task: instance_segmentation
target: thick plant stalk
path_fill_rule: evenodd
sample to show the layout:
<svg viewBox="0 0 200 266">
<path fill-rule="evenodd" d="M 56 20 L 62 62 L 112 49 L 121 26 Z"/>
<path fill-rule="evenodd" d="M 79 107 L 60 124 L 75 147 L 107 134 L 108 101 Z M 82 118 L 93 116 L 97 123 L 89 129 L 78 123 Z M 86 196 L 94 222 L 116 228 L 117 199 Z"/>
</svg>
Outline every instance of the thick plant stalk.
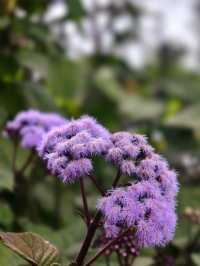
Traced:
<svg viewBox="0 0 200 266">
<path fill-rule="evenodd" d="M 34 152 L 32 149 L 28 157 L 27 158 L 27 159 L 19 171 L 20 173 L 24 174 L 26 170 L 32 162 L 34 158 L 35 153 Z"/>
<path fill-rule="evenodd" d="M 102 216 L 100 211 L 98 211 L 95 216 L 93 220 L 90 224 L 88 228 L 88 231 L 82 246 L 80 251 L 76 259 L 75 265 L 79 266 L 83 265 L 84 260 L 86 256 L 92 241 L 95 233 L 100 221 L 101 217 Z"/>
<path fill-rule="evenodd" d="M 22 216 L 26 213 L 29 208 L 30 192 L 30 187 L 29 180 L 26 178 L 24 173 L 27 168 L 32 162 L 33 157 L 35 152 L 31 151 L 31 152 L 27 159 L 21 168 L 22 169 L 17 169 L 16 162 L 17 156 L 17 152 L 18 144 L 16 140 L 14 140 L 13 154 L 12 161 L 12 168 L 14 181 L 13 194 L 13 198 L 11 204 L 14 213 L 14 217 L 13 226 L 14 230 L 21 230 L 21 227 L 18 222 L 18 218 Z"/>
<path fill-rule="evenodd" d="M 86 256 L 91 244 L 95 234 L 97 228 L 98 228 L 100 220 L 102 216 L 102 215 L 100 211 L 98 211 L 95 216 L 93 220 L 91 222 L 88 228 L 88 230 L 84 241 L 82 245 L 78 255 L 75 261 L 75 265 L 80 266 L 82 266 L 84 262 L 84 260 Z M 113 182 L 112 187 L 116 187 L 118 182 L 120 178 L 120 175 L 119 170 L 117 174 L 117 175 Z"/>
</svg>

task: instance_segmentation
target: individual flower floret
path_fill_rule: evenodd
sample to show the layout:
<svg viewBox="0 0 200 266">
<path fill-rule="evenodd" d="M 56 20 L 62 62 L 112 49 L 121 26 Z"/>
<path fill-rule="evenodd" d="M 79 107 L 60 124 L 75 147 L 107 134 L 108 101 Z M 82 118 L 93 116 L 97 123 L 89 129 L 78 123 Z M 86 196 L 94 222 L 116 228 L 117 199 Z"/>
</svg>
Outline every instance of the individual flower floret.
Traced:
<svg viewBox="0 0 200 266">
<path fill-rule="evenodd" d="M 67 120 L 60 116 L 60 115 L 52 113 L 43 113 L 36 110 L 27 110 L 29 111 L 24 111 L 17 114 L 15 118 L 11 121 L 7 122 L 5 129 L 6 134 L 10 137 L 17 137 L 21 140 L 21 145 L 26 148 L 36 148 L 40 144 L 42 139 L 44 135 L 45 134 L 54 127 L 63 125 L 63 124 L 67 123 Z"/>
<path fill-rule="evenodd" d="M 102 126 L 96 122 L 96 120 L 88 116 L 84 116 L 79 119 L 75 120 L 71 120 L 68 124 L 60 128 L 56 128 L 47 134 L 39 148 L 39 153 L 47 163 L 48 169 L 53 173 L 57 174 L 63 181 L 67 183 L 71 183 L 83 176 L 88 175 L 92 170 L 92 164 L 91 157 L 93 156 L 106 154 L 112 144 L 110 140 L 110 133 Z"/>
</svg>

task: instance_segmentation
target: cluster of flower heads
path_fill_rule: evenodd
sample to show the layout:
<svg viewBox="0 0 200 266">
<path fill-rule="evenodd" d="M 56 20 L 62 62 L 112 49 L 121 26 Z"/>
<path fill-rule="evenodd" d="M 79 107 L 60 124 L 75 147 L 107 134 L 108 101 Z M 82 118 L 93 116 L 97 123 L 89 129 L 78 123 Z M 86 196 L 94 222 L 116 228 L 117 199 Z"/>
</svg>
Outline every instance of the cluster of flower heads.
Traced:
<svg viewBox="0 0 200 266">
<path fill-rule="evenodd" d="M 100 155 L 104 155 L 112 145 L 110 138 L 110 134 L 104 127 L 97 123 L 95 119 L 88 116 L 84 116 L 76 120 L 72 120 L 62 127 L 53 129 L 47 134 L 39 148 L 39 153 L 43 158 L 46 161 L 47 167 L 52 173 L 58 176 L 66 183 L 72 183 L 81 177 L 88 175 L 93 169 L 91 157 L 93 156 Z"/>
<path fill-rule="evenodd" d="M 108 160 L 118 167 L 121 173 L 132 177 L 135 180 L 126 187 L 118 188 L 111 190 L 106 196 L 99 200 L 97 208 L 103 213 L 105 222 L 104 228 L 108 237 L 116 237 L 120 231 L 133 226 L 136 230 L 135 234 L 138 246 L 148 246 L 163 245 L 172 239 L 176 223 L 175 204 L 175 198 L 178 190 L 178 186 L 176 178 L 176 173 L 170 169 L 165 159 L 155 153 L 144 137 L 140 135 L 136 135 L 125 132 L 114 133 L 111 138 L 113 145 L 108 151 L 106 155 L 107 160 Z"/>
<path fill-rule="evenodd" d="M 108 192 L 106 196 L 99 200 L 97 207 L 102 213 L 104 218 L 104 229 L 106 233 L 106 237 L 111 238 L 117 236 L 122 229 L 135 227 L 135 235 L 138 246 L 146 246 L 163 245 L 172 239 L 176 223 L 175 205 L 175 199 L 178 189 L 175 172 L 169 169 L 167 162 L 162 157 L 155 153 L 153 149 L 147 142 L 146 138 L 141 135 L 124 132 L 119 132 L 111 134 L 93 118 L 88 116 L 84 116 L 76 120 L 72 120 L 68 121 L 56 114 L 48 113 L 42 113 L 34 110 L 30 110 L 18 114 L 13 121 L 8 122 L 6 126 L 6 133 L 10 136 L 16 136 L 20 138 L 22 146 L 29 148 L 36 148 L 46 164 L 49 171 L 59 177 L 66 183 L 72 183 L 82 177 L 90 174 L 93 168 L 92 161 L 92 156 L 101 156 L 118 168 L 120 174 L 129 176 L 134 180 L 128 186 L 114 189 Z"/>
<path fill-rule="evenodd" d="M 40 144 L 42 139 L 44 135 L 45 134 L 54 127 L 57 127 L 62 125 L 66 123 L 68 121 L 56 113 L 43 113 L 36 110 L 29 110 L 27 111 L 19 112 L 13 120 L 7 122 L 5 129 L 6 134 L 11 137 L 19 137 L 21 142 L 21 145 L 25 148 L 36 148 Z"/>
<path fill-rule="evenodd" d="M 132 134 L 128 132 L 118 132 L 111 135 L 112 146 L 108 151 L 106 155 L 106 159 L 110 162 L 117 166 L 122 174 L 130 176 L 134 175 L 136 170 L 135 163 L 135 161 L 138 161 L 145 157 L 153 153 L 153 149 L 149 144 L 148 146 L 147 141 L 145 137 L 141 135 L 137 134 Z"/>
</svg>

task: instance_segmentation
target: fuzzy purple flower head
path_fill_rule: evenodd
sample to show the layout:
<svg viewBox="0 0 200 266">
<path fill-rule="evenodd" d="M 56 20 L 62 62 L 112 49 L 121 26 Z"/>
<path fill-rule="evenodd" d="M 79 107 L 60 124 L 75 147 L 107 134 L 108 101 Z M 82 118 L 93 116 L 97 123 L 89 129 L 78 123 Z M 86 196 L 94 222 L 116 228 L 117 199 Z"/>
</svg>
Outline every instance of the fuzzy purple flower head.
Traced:
<svg viewBox="0 0 200 266">
<path fill-rule="evenodd" d="M 152 147 L 147 142 L 143 136 L 131 134 L 126 132 L 120 132 L 112 135 L 111 139 L 113 144 L 106 155 L 106 159 L 118 167 L 121 174 L 130 176 L 135 179 L 129 186 L 122 188 L 118 188 L 110 191 L 106 196 L 99 200 L 97 208 L 101 211 L 104 217 L 104 228 L 108 237 L 116 237 L 120 231 L 126 228 L 135 228 L 135 237 L 139 246 L 147 246 L 164 245 L 172 239 L 176 224 L 176 218 L 175 209 L 176 203 L 175 199 L 178 191 L 178 186 L 176 178 L 176 173 L 170 169 L 165 159 L 154 152 Z"/>
<path fill-rule="evenodd" d="M 7 122 L 5 129 L 6 134 L 10 137 L 19 137 L 21 142 L 21 145 L 25 148 L 36 148 L 40 144 L 42 139 L 44 135 L 45 134 L 54 127 L 60 126 L 67 123 L 67 120 L 60 116 L 60 115 L 53 113 L 43 113 L 36 110 L 27 110 L 29 111 L 24 111 L 17 114 L 15 118 L 11 121 Z"/>
<path fill-rule="evenodd" d="M 153 150 L 153 148 L 149 145 L 148 144 L 146 139 L 144 136 L 137 134 L 132 134 L 128 132 L 117 132 L 113 134 L 112 133 L 111 139 L 113 146 L 109 150 L 106 156 L 106 159 L 113 164 L 118 167 L 121 173 L 125 175 L 131 176 L 135 174 L 135 163 L 136 161 L 141 159 L 146 156 L 152 154 Z"/>
<path fill-rule="evenodd" d="M 58 176 L 66 183 L 72 183 L 81 177 L 89 174 L 93 169 L 91 157 L 94 156 L 106 154 L 108 150 L 112 145 L 110 138 L 110 133 L 94 119 L 88 116 L 84 116 L 79 119 L 75 120 L 71 120 L 68 124 L 63 126 L 59 128 L 55 128 L 47 134 L 39 148 L 39 153 L 42 158 L 46 161 L 47 167 L 52 173 Z"/>
</svg>

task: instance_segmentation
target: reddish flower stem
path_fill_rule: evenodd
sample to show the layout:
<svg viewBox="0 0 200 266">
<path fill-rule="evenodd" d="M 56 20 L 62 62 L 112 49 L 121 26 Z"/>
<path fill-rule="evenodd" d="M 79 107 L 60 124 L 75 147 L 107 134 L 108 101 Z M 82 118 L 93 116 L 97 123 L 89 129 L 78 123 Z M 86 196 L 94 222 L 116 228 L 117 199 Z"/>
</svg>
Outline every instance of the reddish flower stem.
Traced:
<svg viewBox="0 0 200 266">
<path fill-rule="evenodd" d="M 119 252 L 117 250 L 116 252 L 117 258 L 120 266 L 124 266 L 123 265 L 122 259 Z"/>
<path fill-rule="evenodd" d="M 74 265 L 78 266 L 82 266 L 84 262 L 84 260 L 86 256 L 93 239 L 97 228 L 98 228 L 100 220 L 102 216 L 101 211 L 98 211 L 94 217 L 94 218 L 90 223 L 85 239 L 86 240 L 84 240 L 78 255 L 74 263 Z M 120 178 L 119 173 L 119 171 L 118 170 L 117 176 L 114 181 L 112 187 L 116 187 L 117 184 Z"/>
<path fill-rule="evenodd" d="M 28 157 L 27 158 L 27 159 L 24 163 L 19 171 L 22 175 L 31 163 L 33 160 L 34 156 L 34 152 L 32 149 Z"/>
<path fill-rule="evenodd" d="M 80 185 L 82 198 L 83 204 L 84 214 L 86 219 L 86 223 L 88 227 L 90 223 L 90 216 L 88 207 L 87 200 L 86 196 L 85 191 L 84 181 L 83 178 L 80 178 Z"/>
<path fill-rule="evenodd" d="M 89 175 L 89 177 L 97 189 L 101 194 L 103 197 L 105 194 L 105 192 L 104 191 L 98 183 L 95 177 L 91 175 Z"/>
<path fill-rule="evenodd" d="M 117 237 L 114 239 L 110 241 L 98 252 L 96 254 L 93 258 L 88 261 L 90 262 L 88 262 L 83 266 L 89 266 L 95 261 L 102 255 L 104 254 L 106 250 L 116 243 L 130 231 L 130 228 L 129 228 L 123 232 Z"/>
<path fill-rule="evenodd" d="M 13 147 L 12 162 L 12 169 L 14 176 L 16 172 L 17 171 L 16 168 L 16 163 L 17 151 L 18 145 L 17 140 L 14 139 L 13 143 Z"/>
<path fill-rule="evenodd" d="M 85 258 L 87 254 L 89 248 L 91 244 L 92 240 L 94 236 L 100 220 L 102 215 L 100 211 L 98 211 L 95 216 L 93 220 L 91 222 L 88 228 L 88 230 L 87 234 L 83 243 L 80 251 L 76 259 L 75 264 L 75 265 L 80 266 L 82 265 Z"/>
<path fill-rule="evenodd" d="M 121 176 L 120 170 L 118 170 L 116 177 L 114 180 L 113 185 L 112 183 L 112 188 L 115 188 L 117 185 Z"/>
</svg>

